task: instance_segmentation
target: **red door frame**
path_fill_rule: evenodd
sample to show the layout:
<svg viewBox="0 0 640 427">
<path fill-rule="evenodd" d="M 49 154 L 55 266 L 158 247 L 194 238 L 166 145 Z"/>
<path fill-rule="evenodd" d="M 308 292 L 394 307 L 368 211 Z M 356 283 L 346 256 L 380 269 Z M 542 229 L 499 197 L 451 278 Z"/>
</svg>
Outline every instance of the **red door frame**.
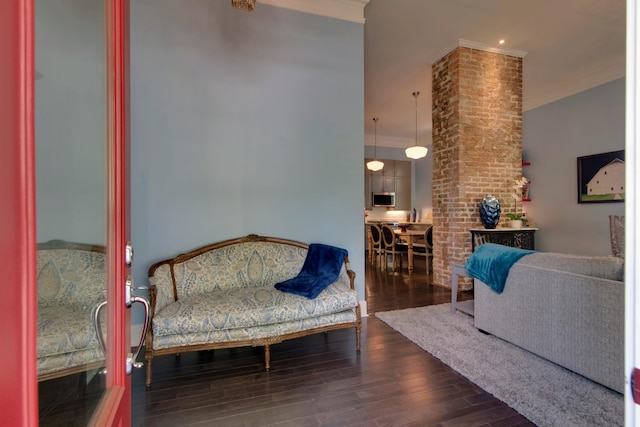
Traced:
<svg viewBox="0 0 640 427">
<path fill-rule="evenodd" d="M 3 348 L 0 357 L 0 411 L 3 424 L 30 427 L 38 425 L 38 405 L 36 359 L 37 318 L 35 180 L 34 101 L 34 0 L 2 0 L 0 4 L 0 196 L 2 203 L 0 218 L 0 270 L 3 274 L 3 294 L 0 302 L 0 338 Z M 131 424 L 131 396 L 130 377 L 126 375 L 125 361 L 129 352 L 130 332 L 130 311 L 124 308 L 124 282 L 128 272 L 124 260 L 128 232 L 128 154 L 127 150 L 128 76 L 128 0 L 105 0 L 107 14 L 108 138 L 108 253 L 110 266 L 108 300 L 120 302 L 108 305 L 108 334 L 107 391 L 92 421 L 93 426 L 127 426 Z"/>
<path fill-rule="evenodd" d="M 0 211 L 0 264 L 4 285 L 0 305 L 0 341 L 3 347 L 0 357 L 0 411 L 5 425 L 26 426 L 38 426 L 37 376 L 36 371 L 36 259 L 34 157 L 34 9 L 33 0 L 0 1 L 0 198 L 2 207 Z"/>
</svg>

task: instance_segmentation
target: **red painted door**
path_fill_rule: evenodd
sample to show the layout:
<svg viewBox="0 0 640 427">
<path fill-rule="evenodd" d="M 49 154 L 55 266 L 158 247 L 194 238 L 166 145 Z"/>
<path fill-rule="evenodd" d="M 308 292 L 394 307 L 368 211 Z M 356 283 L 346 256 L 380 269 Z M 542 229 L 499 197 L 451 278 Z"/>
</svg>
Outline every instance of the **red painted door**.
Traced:
<svg viewBox="0 0 640 427">
<path fill-rule="evenodd" d="M 107 168 L 108 184 L 107 207 L 107 247 L 109 263 L 107 303 L 107 384 L 106 393 L 94 417 L 93 425 L 102 426 L 127 426 L 131 424 L 131 386 L 130 377 L 127 373 L 127 361 L 130 351 L 130 310 L 125 305 L 125 281 L 130 272 L 125 260 L 126 246 L 129 240 L 128 165 L 128 85 L 128 0 L 106 0 L 107 82 Z"/>
<path fill-rule="evenodd" d="M 33 94 L 34 69 L 33 62 L 33 2 L 28 0 L 0 1 L 0 237 L 0 269 L 5 283 L 0 301 L 0 340 L 2 347 L 0 354 L 0 409 L 3 424 L 17 426 L 38 426 L 36 362 L 36 347 L 35 224 Z"/>
<path fill-rule="evenodd" d="M 3 294 L 0 300 L 0 341 L 4 349 L 0 354 L 0 408 L 3 425 L 38 426 L 38 383 L 36 365 L 37 342 L 36 215 L 35 93 L 34 36 L 34 0 L 0 1 L 0 237 L 0 270 L 3 276 Z M 104 0 L 106 55 L 106 103 L 104 107 L 106 126 L 106 201 L 106 242 L 108 257 L 107 300 L 107 368 L 105 392 L 91 421 L 91 425 L 110 426 L 126 426 L 131 424 L 131 391 L 126 360 L 130 352 L 130 312 L 125 305 L 125 280 L 130 271 L 125 263 L 125 247 L 128 240 L 128 134 L 127 130 L 128 28 L 128 0 Z"/>
</svg>

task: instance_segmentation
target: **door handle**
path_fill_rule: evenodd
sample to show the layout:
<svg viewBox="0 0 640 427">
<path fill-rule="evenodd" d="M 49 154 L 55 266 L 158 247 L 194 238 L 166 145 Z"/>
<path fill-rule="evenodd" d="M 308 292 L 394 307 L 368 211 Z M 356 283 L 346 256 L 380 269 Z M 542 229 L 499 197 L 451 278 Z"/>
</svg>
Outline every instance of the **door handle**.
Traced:
<svg viewBox="0 0 640 427">
<path fill-rule="evenodd" d="M 96 332 L 97 338 L 100 345 L 102 351 L 106 358 L 106 347 L 105 340 L 100 319 L 100 315 L 102 311 L 107 305 L 107 301 L 106 300 L 96 305 L 93 318 L 94 324 L 94 328 Z"/>
<path fill-rule="evenodd" d="M 149 324 L 150 316 L 150 307 L 149 303 L 147 299 L 143 297 L 134 295 L 132 298 L 132 303 L 141 303 L 144 307 L 144 317 L 143 328 L 138 345 L 134 353 L 129 353 L 127 358 L 126 365 L 126 371 L 127 375 L 131 375 L 133 368 L 140 368 L 143 366 L 143 362 L 136 361 L 137 358 L 143 346 Z"/>
<path fill-rule="evenodd" d="M 131 308 L 132 305 L 136 303 L 142 304 L 144 308 L 144 314 L 143 329 L 137 347 L 133 353 L 128 353 L 126 361 L 126 371 L 127 375 L 131 375 L 133 368 L 141 368 L 144 363 L 136 360 L 143 346 L 150 319 L 150 306 L 148 300 L 141 296 L 134 295 L 133 283 L 133 279 L 128 278 L 126 283 L 125 302 L 127 308 Z M 104 335 L 100 319 L 102 311 L 107 305 L 107 301 L 103 301 L 97 305 L 94 311 L 94 326 L 98 341 L 106 358 L 106 347 Z M 107 369 L 102 369 L 100 373 L 105 374 Z"/>
<path fill-rule="evenodd" d="M 144 317 L 143 328 L 138 345 L 133 353 L 128 353 L 126 364 L 126 371 L 127 375 L 131 375 L 133 367 L 140 368 L 143 366 L 143 362 L 136 361 L 144 342 L 150 319 L 150 306 L 148 300 L 143 297 L 135 295 L 134 280 L 130 275 L 125 282 L 125 305 L 127 308 L 131 308 L 133 304 L 138 303 L 143 305 L 144 309 Z"/>
</svg>

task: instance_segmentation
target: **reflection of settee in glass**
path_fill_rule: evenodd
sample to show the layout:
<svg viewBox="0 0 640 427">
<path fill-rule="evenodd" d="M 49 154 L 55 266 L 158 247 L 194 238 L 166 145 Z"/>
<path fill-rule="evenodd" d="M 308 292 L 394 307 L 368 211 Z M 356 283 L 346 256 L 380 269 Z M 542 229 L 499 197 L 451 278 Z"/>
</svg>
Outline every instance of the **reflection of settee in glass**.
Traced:
<svg viewBox="0 0 640 427">
<path fill-rule="evenodd" d="M 46 380 L 103 366 L 105 358 L 96 334 L 93 316 L 95 307 L 106 298 L 106 255 L 104 247 L 55 240 L 38 244 L 37 259 L 38 303 L 37 370 L 39 381 Z"/>
</svg>

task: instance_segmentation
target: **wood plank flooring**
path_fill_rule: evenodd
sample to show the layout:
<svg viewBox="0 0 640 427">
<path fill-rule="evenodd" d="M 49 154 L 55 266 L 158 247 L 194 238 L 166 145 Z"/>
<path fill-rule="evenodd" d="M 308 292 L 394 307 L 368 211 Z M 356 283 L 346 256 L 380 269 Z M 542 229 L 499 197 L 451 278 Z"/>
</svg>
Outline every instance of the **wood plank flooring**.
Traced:
<svg viewBox="0 0 640 427">
<path fill-rule="evenodd" d="M 268 426 L 497 426 L 531 426 L 529 421 L 467 380 L 387 326 L 373 315 L 363 320 L 362 351 L 358 356 L 355 350 L 355 333 L 351 330 L 339 330 L 286 342 L 272 346 L 272 367 L 270 372 L 263 372 L 263 349 L 246 348 L 184 354 L 178 359 L 172 356 L 158 357 L 155 362 L 152 389 L 145 390 L 143 370 L 133 373 L 133 426 L 188 426 L 192 425 L 241 427 Z M 366 269 L 366 289 L 369 313 L 411 307 L 450 302 L 450 290 L 432 286 L 424 270 L 417 267 L 414 274 Z M 463 294 L 461 299 L 469 299 L 471 295 Z"/>
<path fill-rule="evenodd" d="M 355 333 L 351 330 L 340 330 L 285 342 L 272 346 L 272 367 L 270 372 L 264 372 L 262 348 L 244 348 L 182 354 L 179 358 L 170 355 L 154 358 L 153 386 L 147 390 L 144 384 L 144 369 L 134 371 L 132 378 L 132 425 L 137 426 L 212 426 L 238 427 L 251 426 L 428 426 L 443 427 L 466 426 L 532 426 L 529 421 L 428 354 L 375 317 L 375 312 L 450 302 L 450 291 L 430 285 L 430 277 L 417 265 L 413 274 L 367 268 L 365 280 L 369 317 L 363 320 L 362 349 L 360 355 L 355 352 Z M 51 409 L 41 425 L 87 425 L 82 417 L 74 418 L 73 404 Z M 461 299 L 472 297 L 464 292 Z M 67 416 L 67 424 L 59 423 Z"/>
</svg>

